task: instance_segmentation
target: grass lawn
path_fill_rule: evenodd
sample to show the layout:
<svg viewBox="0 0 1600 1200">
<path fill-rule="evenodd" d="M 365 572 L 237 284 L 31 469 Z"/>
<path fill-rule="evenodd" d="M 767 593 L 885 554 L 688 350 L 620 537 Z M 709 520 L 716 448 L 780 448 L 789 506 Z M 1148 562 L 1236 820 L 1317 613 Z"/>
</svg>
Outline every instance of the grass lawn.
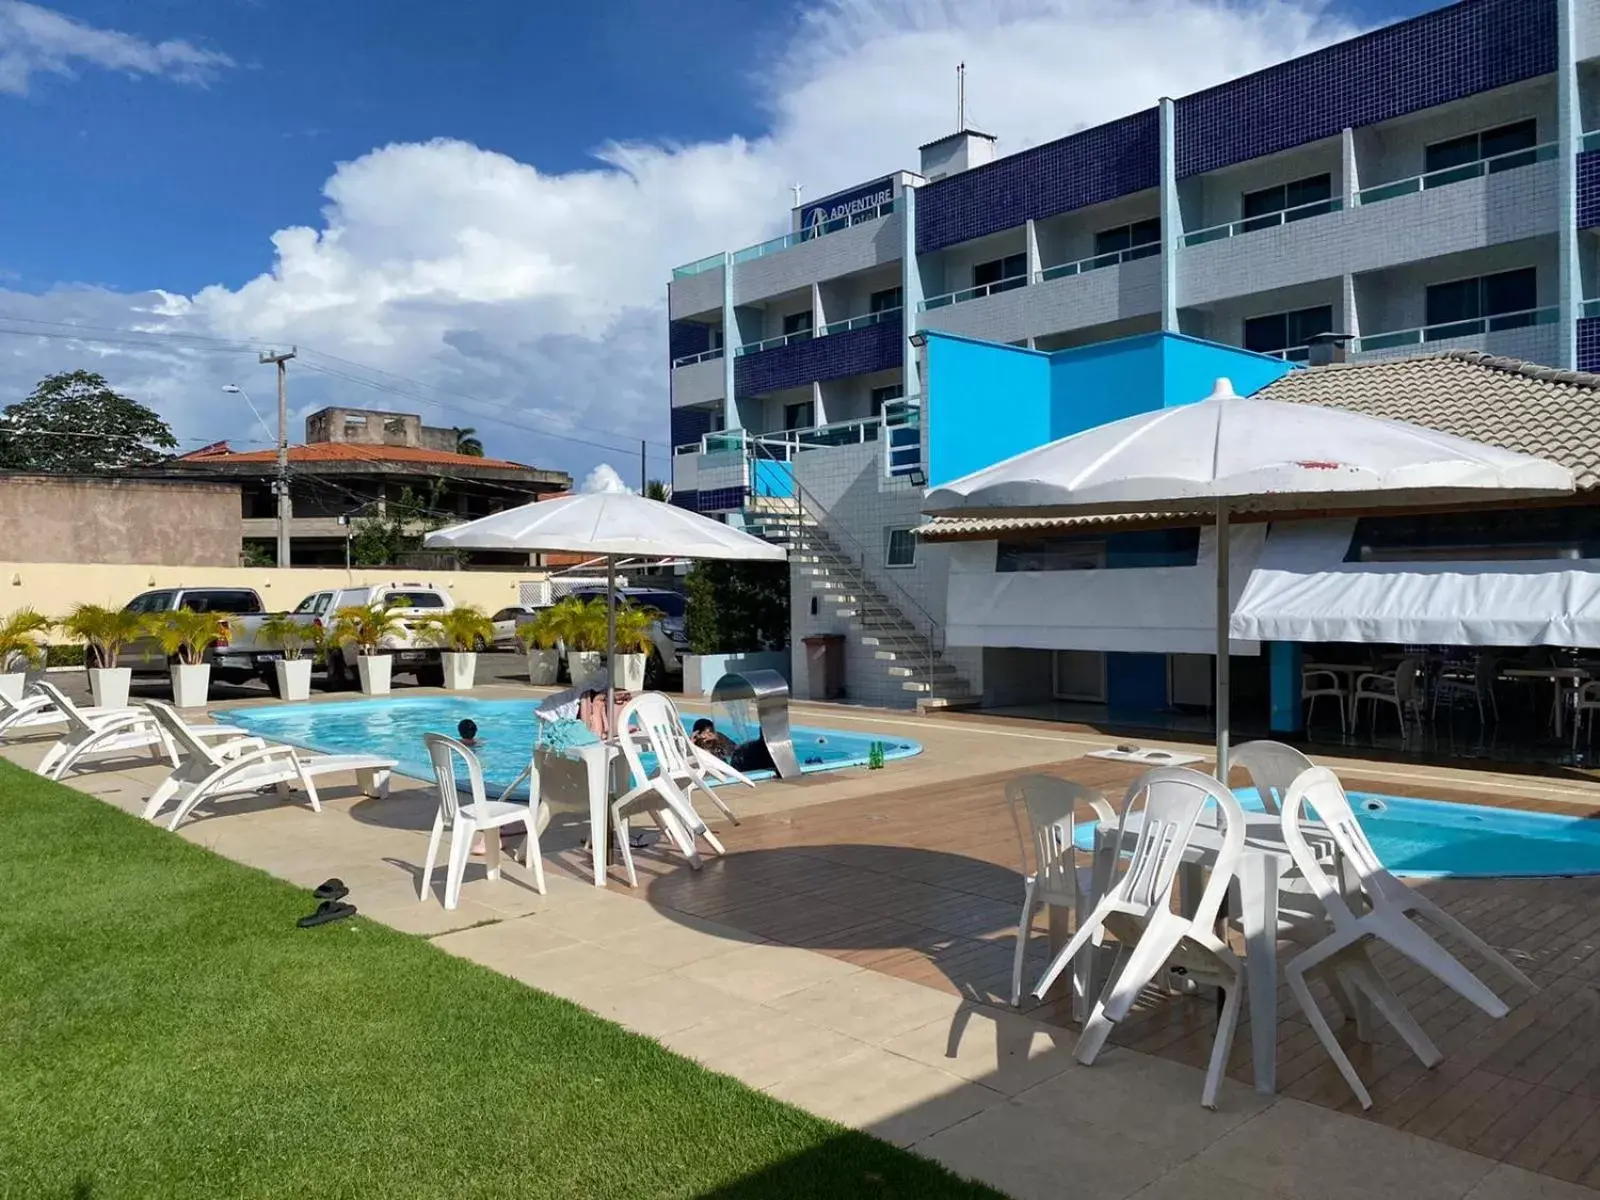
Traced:
<svg viewBox="0 0 1600 1200">
<path fill-rule="evenodd" d="M 994 1197 L 923 1159 L 783 1105 L 560 1000 L 437 950 L 427 942 L 360 919 L 302 932 L 293 922 L 312 907 L 304 891 L 205 851 L 97 801 L 0 762 L 0 1188 L 0 1197 L 99 1199 L 114 1197 L 656 1197 Z"/>
</svg>

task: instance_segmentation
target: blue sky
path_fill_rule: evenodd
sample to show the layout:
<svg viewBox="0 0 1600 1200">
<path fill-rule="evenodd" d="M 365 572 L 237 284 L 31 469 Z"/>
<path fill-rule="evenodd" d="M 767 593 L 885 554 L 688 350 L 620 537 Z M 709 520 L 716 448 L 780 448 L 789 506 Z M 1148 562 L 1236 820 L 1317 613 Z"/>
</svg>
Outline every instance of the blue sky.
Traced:
<svg viewBox="0 0 1600 1200">
<path fill-rule="evenodd" d="M 420 410 L 429 422 L 478 425 L 495 453 L 581 472 L 608 458 L 630 462 L 646 439 L 655 476 L 667 474 L 664 286 L 674 264 L 765 238 L 785 226 L 791 181 L 818 195 L 914 162 L 916 145 L 948 130 L 954 62 L 968 62 L 970 115 L 1009 151 L 1194 90 L 1431 5 L 1300 0 L 597 0 L 586 3 L 408 0 L 0 0 L 0 352 L 0 401 L 25 393 L 42 374 L 91 363 L 168 418 L 183 438 L 248 440 L 259 431 L 219 385 L 236 381 L 271 389 L 253 358 L 262 344 L 307 347 L 292 388 L 297 416 L 329 401 Z M 64 323 L 95 327 L 100 336 L 63 336 Z"/>
</svg>

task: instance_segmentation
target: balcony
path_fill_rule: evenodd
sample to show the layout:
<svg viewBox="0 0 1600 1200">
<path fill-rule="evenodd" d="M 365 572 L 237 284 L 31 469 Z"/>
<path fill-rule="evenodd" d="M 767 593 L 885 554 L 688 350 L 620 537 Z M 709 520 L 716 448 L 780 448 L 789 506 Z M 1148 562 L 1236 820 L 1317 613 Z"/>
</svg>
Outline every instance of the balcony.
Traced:
<svg viewBox="0 0 1600 1200">
<path fill-rule="evenodd" d="M 1555 362 L 1560 351 L 1559 307 L 1550 306 L 1521 312 L 1501 314 L 1410 329 L 1382 332 L 1357 338 L 1351 343 L 1352 357 L 1362 361 L 1401 357 L 1460 349 L 1473 350 L 1536 363 Z"/>
<path fill-rule="evenodd" d="M 1552 142 L 1469 163 L 1363 189 L 1356 194 L 1355 201 L 1358 206 L 1368 206 L 1419 192 L 1426 191 L 1552 160 L 1558 156 L 1559 144 Z M 1585 137 L 1585 149 L 1589 139 Z"/>
<path fill-rule="evenodd" d="M 768 241 L 733 252 L 730 260 L 736 265 L 781 252 L 795 246 L 872 221 L 886 217 L 896 210 L 896 204 L 893 200 L 829 221 L 820 223 Z M 675 278 L 682 271 L 688 271 L 692 268 L 707 269 L 697 264 L 690 264 L 686 267 L 673 270 Z"/>
<path fill-rule="evenodd" d="M 904 344 L 900 321 L 886 313 L 870 318 L 860 318 L 826 327 L 827 332 L 806 331 L 777 337 L 739 347 L 735 353 L 735 391 L 740 398 L 759 396 L 823 381 L 895 368 L 902 364 Z"/>
<path fill-rule="evenodd" d="M 1540 308 L 1487 316 L 1365 336 L 1356 339 L 1354 348 L 1358 353 L 1423 345 L 1429 343 L 1559 322 L 1559 307 L 1553 306 Z"/>
<path fill-rule="evenodd" d="M 992 341 L 1018 343 L 1028 338 L 1099 326 L 1159 314 L 1161 303 L 1161 257 L 1157 243 L 1043 268 L 1030 279 L 1021 276 L 930 298 L 919 305 L 919 327 Z"/>
<path fill-rule="evenodd" d="M 1045 268 L 1035 274 L 1034 283 L 1041 283 L 1104 269 L 1140 259 L 1157 256 L 1161 253 L 1161 242 L 1151 242 L 1142 245 Z"/>
<path fill-rule="evenodd" d="M 672 360 L 671 367 L 677 368 L 720 359 L 724 357 L 724 351 L 720 346 L 695 354 L 685 356 Z"/>
<path fill-rule="evenodd" d="M 870 327 L 887 321 L 896 325 L 901 324 L 903 309 L 899 306 L 890 308 L 852 318 L 831 322 L 822 327 L 821 334 L 826 335 L 833 335 Z"/>
<path fill-rule="evenodd" d="M 1027 286 L 1028 280 L 1027 275 L 1019 275 L 982 285 L 943 294 L 928 298 L 919 303 L 918 312 L 926 312 L 999 294 Z"/>
<path fill-rule="evenodd" d="M 697 406 L 723 400 L 725 395 L 724 351 L 721 347 L 673 360 L 670 375 L 671 403 L 673 407 Z"/>
<path fill-rule="evenodd" d="M 1311 218 L 1341 211 L 1344 205 L 1340 198 L 1332 198 L 1297 207 L 1238 220 L 1184 234 L 1182 244 L 1186 248 L 1237 237 L 1267 229 L 1276 228 Z"/>
</svg>

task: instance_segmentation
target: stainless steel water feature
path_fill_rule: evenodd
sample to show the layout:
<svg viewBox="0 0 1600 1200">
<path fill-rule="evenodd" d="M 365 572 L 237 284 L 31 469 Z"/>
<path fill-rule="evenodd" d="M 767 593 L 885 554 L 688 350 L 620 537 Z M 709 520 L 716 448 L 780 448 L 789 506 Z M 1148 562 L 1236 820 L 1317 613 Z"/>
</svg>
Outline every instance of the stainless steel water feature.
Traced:
<svg viewBox="0 0 1600 1200">
<path fill-rule="evenodd" d="M 730 672 L 723 675 L 712 689 L 710 700 L 712 708 L 736 729 L 747 723 L 732 714 L 736 705 L 753 711 L 754 722 L 770 755 L 777 774 L 781 779 L 795 779 L 801 777 L 801 769 L 794 755 L 789 724 L 789 685 L 779 672 L 766 669 L 754 669 L 744 672 Z"/>
</svg>

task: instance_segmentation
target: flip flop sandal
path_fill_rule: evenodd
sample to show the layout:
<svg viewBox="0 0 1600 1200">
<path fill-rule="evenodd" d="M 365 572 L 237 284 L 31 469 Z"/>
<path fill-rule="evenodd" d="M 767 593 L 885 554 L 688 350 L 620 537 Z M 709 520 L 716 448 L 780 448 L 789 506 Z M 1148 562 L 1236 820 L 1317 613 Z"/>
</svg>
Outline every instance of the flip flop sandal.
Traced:
<svg viewBox="0 0 1600 1200">
<path fill-rule="evenodd" d="M 301 918 L 296 922 L 299 928 L 311 928 L 344 919 L 357 914 L 355 906 L 330 900 L 324 900 L 314 913 Z"/>
<path fill-rule="evenodd" d="M 312 892 L 313 898 L 319 901 L 339 901 L 349 894 L 349 890 L 339 878 L 330 878 L 322 883 Z"/>
</svg>

